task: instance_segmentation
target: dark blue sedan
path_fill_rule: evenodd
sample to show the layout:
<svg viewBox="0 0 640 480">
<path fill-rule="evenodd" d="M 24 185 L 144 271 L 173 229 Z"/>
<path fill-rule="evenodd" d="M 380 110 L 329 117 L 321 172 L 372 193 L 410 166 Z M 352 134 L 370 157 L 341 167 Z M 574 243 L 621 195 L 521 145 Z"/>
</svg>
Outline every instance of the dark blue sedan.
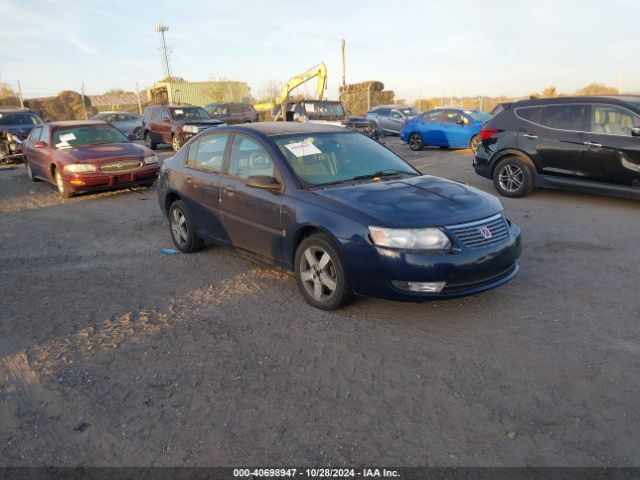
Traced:
<svg viewBox="0 0 640 480">
<path fill-rule="evenodd" d="M 207 239 L 256 253 L 268 260 L 293 270 L 301 293 L 311 305 L 328 311 L 347 304 L 354 294 L 398 300 L 429 300 L 463 296 L 494 288 L 516 276 L 521 249 L 520 229 L 504 216 L 501 204 L 495 197 L 459 183 L 421 174 L 389 149 L 364 135 L 338 127 L 308 123 L 280 122 L 221 128 L 204 132 L 191 140 L 163 165 L 158 184 L 159 205 L 169 218 L 171 236 L 177 248 L 184 253 L 197 251 Z"/>
<path fill-rule="evenodd" d="M 482 126 L 491 116 L 484 112 L 453 108 L 444 108 L 428 111 L 408 121 L 403 127 L 400 134 L 401 140 L 408 143 L 411 149 L 415 151 L 421 150 L 426 146 L 435 146 L 443 148 L 469 148 L 475 153 L 478 148 L 480 140 L 480 131 Z"/>
</svg>

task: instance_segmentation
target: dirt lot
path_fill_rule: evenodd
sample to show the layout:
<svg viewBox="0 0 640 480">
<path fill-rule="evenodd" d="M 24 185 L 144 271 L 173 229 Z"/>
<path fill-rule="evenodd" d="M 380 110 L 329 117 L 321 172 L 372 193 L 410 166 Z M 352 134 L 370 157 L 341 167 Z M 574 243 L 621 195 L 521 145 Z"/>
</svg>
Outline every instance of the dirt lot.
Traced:
<svg viewBox="0 0 640 480">
<path fill-rule="evenodd" d="M 343 311 L 325 314 L 304 304 L 289 273 L 214 246 L 192 255 L 162 256 L 159 249 L 172 247 L 168 227 L 157 206 L 154 188 L 89 195 L 62 201 L 50 185 L 29 182 L 24 167 L 0 170 L 0 463 L 4 465 L 372 465 L 640 465 L 640 372 L 638 273 L 640 262 L 640 206 L 639 202 L 561 192 L 539 192 L 524 200 L 502 199 L 508 216 L 522 226 L 525 242 L 519 277 L 497 290 L 464 299 L 422 304 L 398 303 L 362 298 Z M 490 182 L 473 174 L 469 151 L 428 150 L 417 155 L 393 138 L 387 143 L 424 172 L 462 181 L 495 194 Z"/>
</svg>

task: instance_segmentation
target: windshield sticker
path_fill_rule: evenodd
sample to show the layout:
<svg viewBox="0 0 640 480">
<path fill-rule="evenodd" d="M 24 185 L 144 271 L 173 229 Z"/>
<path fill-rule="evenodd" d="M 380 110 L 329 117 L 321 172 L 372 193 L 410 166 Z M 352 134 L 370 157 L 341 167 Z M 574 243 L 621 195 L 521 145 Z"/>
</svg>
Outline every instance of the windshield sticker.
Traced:
<svg viewBox="0 0 640 480">
<path fill-rule="evenodd" d="M 62 143 L 66 143 L 71 140 L 76 140 L 76 136 L 72 133 L 70 133 L 66 134 L 60 135 L 60 140 Z"/>
<path fill-rule="evenodd" d="M 321 154 L 322 152 L 312 143 L 308 141 L 303 141 L 285 145 L 286 148 L 297 157 L 309 156 L 310 155 Z"/>
<path fill-rule="evenodd" d="M 306 107 L 307 112 L 315 112 L 315 105 L 311 103 L 307 104 L 305 104 L 305 109 Z"/>
<path fill-rule="evenodd" d="M 179 109 L 175 110 L 174 109 L 174 113 L 178 115 L 182 115 L 184 113 L 183 110 Z"/>
</svg>

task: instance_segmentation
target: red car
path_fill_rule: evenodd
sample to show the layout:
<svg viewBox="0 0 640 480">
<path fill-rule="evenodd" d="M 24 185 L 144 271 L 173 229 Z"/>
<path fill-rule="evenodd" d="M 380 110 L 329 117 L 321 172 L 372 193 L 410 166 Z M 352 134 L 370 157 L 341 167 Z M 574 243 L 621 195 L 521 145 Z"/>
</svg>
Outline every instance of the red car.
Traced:
<svg viewBox="0 0 640 480">
<path fill-rule="evenodd" d="M 34 181 L 41 179 L 56 185 L 62 197 L 68 198 L 77 193 L 98 190 L 144 185 L 151 186 L 158 176 L 159 164 L 157 156 L 148 148 L 130 142 L 129 138 L 113 126 L 103 121 L 67 121 L 48 123 L 35 127 L 23 144 L 24 157 L 29 178 Z"/>
</svg>

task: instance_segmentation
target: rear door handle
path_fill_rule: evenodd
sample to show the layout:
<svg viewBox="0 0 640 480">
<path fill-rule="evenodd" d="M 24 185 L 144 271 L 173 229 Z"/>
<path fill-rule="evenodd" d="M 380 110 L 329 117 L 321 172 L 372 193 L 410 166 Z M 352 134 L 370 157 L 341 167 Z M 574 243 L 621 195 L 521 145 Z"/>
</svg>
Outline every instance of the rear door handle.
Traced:
<svg viewBox="0 0 640 480">
<path fill-rule="evenodd" d="M 193 179 L 192 175 L 188 174 L 185 177 L 185 181 L 191 183 Z"/>
<path fill-rule="evenodd" d="M 225 185 L 224 188 L 224 192 L 229 196 L 234 196 L 235 188 L 234 186 L 230 185 Z"/>
<path fill-rule="evenodd" d="M 589 147 L 600 148 L 602 147 L 602 144 L 600 144 L 592 142 L 584 142 L 584 145 Z"/>
<path fill-rule="evenodd" d="M 523 134 L 523 137 L 530 139 L 538 139 L 538 136 L 536 135 L 534 135 L 526 133 L 527 134 Z"/>
</svg>

